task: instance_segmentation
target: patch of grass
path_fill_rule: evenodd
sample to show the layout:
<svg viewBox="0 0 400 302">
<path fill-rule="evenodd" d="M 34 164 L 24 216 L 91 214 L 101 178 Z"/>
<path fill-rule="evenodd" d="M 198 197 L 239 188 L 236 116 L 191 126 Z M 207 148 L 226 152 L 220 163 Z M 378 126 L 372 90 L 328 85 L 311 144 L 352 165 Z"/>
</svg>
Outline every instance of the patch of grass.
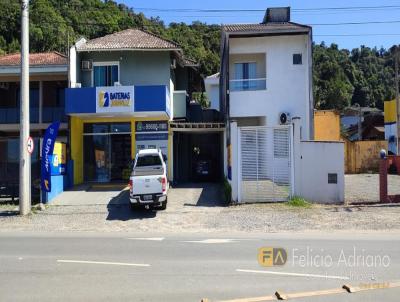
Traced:
<svg viewBox="0 0 400 302">
<path fill-rule="evenodd" d="M 226 205 L 230 204 L 232 200 L 232 189 L 230 184 L 226 177 L 223 182 L 223 188 L 225 201 Z"/>
<path fill-rule="evenodd" d="M 312 206 L 312 204 L 303 198 L 298 196 L 294 196 L 286 203 L 288 206 L 297 207 L 308 208 Z"/>
</svg>

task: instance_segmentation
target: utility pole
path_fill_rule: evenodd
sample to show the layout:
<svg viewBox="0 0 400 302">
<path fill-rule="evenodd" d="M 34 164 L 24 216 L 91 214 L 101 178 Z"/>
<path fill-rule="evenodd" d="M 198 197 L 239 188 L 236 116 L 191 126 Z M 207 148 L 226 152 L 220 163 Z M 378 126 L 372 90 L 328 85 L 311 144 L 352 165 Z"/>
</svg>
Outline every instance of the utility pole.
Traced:
<svg viewBox="0 0 400 302">
<path fill-rule="evenodd" d="M 30 122 L 29 118 L 30 114 L 29 99 L 29 13 L 28 15 L 29 4 L 29 0 L 21 0 L 21 68 L 20 85 L 21 89 L 20 111 L 20 158 L 19 181 L 19 200 L 20 214 L 23 215 L 30 213 L 31 209 L 31 159 L 28 150 L 28 140 L 30 129 Z"/>
<path fill-rule="evenodd" d="M 358 109 L 358 140 L 361 141 L 362 141 L 362 110 L 361 106 L 357 103 L 355 103 L 354 106 L 355 107 Z"/>
<path fill-rule="evenodd" d="M 399 141 L 400 135 L 400 106 L 399 87 L 399 59 L 400 55 L 399 48 L 400 47 L 396 46 L 394 55 L 395 65 L 395 94 L 396 98 L 397 116 L 397 142 L 398 150 L 397 155 L 400 155 L 400 145 Z"/>
</svg>

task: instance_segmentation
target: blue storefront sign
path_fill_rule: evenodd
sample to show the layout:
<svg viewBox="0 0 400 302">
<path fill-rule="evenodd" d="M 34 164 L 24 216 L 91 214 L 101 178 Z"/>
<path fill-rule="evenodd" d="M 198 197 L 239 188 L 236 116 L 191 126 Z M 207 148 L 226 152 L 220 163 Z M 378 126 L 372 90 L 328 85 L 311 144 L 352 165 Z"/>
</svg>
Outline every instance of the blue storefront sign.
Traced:
<svg viewBox="0 0 400 302">
<path fill-rule="evenodd" d="M 58 131 L 61 122 L 54 122 L 46 129 L 43 141 L 41 156 L 42 157 L 41 166 L 41 189 L 46 192 L 51 192 L 51 174 L 52 158 L 54 147 L 55 141 L 57 137 Z"/>
<path fill-rule="evenodd" d="M 138 121 L 135 125 L 136 152 L 141 149 L 149 148 L 151 149 L 155 148 L 160 149 L 166 156 L 168 153 L 168 121 Z"/>
<path fill-rule="evenodd" d="M 145 134 L 136 134 L 136 136 L 135 136 L 137 141 L 141 141 L 158 140 L 168 140 L 168 133 L 147 133 Z"/>
</svg>

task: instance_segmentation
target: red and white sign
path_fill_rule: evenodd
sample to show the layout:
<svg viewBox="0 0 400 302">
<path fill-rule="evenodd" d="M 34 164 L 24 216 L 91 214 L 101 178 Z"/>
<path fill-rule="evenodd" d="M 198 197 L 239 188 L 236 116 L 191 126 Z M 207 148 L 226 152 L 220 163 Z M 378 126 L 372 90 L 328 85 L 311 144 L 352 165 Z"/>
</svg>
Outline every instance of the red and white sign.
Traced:
<svg viewBox="0 0 400 302">
<path fill-rule="evenodd" d="M 29 154 L 32 154 L 34 150 L 34 143 L 33 138 L 29 136 L 27 140 L 27 150 Z"/>
</svg>

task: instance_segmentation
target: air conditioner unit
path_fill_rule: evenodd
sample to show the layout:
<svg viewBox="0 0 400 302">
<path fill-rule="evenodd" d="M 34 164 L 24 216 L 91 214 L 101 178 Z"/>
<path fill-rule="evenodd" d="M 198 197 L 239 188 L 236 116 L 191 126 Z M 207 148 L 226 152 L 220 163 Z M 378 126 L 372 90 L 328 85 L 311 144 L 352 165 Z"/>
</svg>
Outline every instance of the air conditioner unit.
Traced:
<svg viewBox="0 0 400 302">
<path fill-rule="evenodd" d="M 290 113 L 286 112 L 281 112 L 279 115 L 279 121 L 281 125 L 286 125 L 291 123 L 291 117 Z"/>
<path fill-rule="evenodd" d="M 74 88 L 81 88 L 82 87 L 81 83 L 75 83 Z"/>
<path fill-rule="evenodd" d="M 93 62 L 90 60 L 82 60 L 81 65 L 81 70 L 86 71 L 91 71 L 93 66 Z"/>
<path fill-rule="evenodd" d="M 171 65 L 171 69 L 176 69 L 176 59 L 173 59 Z"/>
<path fill-rule="evenodd" d="M 114 86 L 122 86 L 120 82 L 114 82 Z"/>
</svg>

